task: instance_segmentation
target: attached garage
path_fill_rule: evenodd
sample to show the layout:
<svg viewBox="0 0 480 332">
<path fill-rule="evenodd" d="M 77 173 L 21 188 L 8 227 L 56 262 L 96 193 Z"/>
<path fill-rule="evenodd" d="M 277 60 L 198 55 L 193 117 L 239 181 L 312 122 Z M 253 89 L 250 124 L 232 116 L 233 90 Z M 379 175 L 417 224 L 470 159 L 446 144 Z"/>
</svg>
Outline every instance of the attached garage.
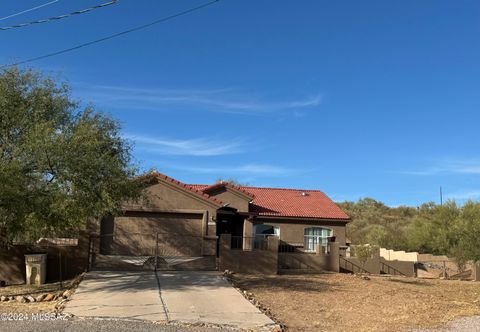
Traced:
<svg viewBox="0 0 480 332">
<path fill-rule="evenodd" d="M 148 185 L 145 189 L 145 194 L 140 201 L 124 203 L 122 214 L 102 218 L 96 226 L 99 236 L 95 237 L 91 244 L 92 264 L 93 268 L 118 269 L 134 269 L 138 268 L 149 269 L 155 268 L 164 269 L 215 269 L 216 239 L 214 219 L 217 209 L 221 207 L 221 202 L 201 192 L 168 177 L 159 175 L 151 178 Z"/>
<path fill-rule="evenodd" d="M 162 213 L 131 211 L 127 211 L 123 216 L 112 218 L 106 218 L 102 220 L 101 229 L 101 253 L 105 255 L 144 256 L 153 256 L 157 252 L 159 256 L 202 256 L 203 231 L 203 214 L 199 213 Z"/>
</svg>

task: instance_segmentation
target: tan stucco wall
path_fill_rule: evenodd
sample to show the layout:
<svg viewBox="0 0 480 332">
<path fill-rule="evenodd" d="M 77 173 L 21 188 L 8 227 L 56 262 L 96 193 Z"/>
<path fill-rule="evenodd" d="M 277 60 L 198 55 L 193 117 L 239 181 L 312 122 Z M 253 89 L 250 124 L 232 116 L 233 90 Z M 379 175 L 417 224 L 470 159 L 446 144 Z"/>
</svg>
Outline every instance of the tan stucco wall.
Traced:
<svg viewBox="0 0 480 332">
<path fill-rule="evenodd" d="M 130 210 L 153 209 L 159 211 L 188 210 L 193 210 L 208 211 L 210 217 L 215 215 L 218 208 L 215 204 L 207 200 L 205 200 L 186 190 L 179 188 L 172 184 L 163 182 L 161 182 L 145 189 L 145 195 L 146 199 L 137 203 L 129 203 L 125 204 L 125 209 Z"/>
<path fill-rule="evenodd" d="M 316 227 L 324 227 L 332 230 L 337 242 L 341 246 L 345 245 L 346 237 L 346 230 L 344 222 L 330 221 L 311 221 L 287 220 L 281 220 L 257 218 L 254 223 L 261 223 L 271 225 L 280 229 L 280 240 L 289 244 L 297 246 L 304 246 L 304 232 L 305 228 Z"/>
<path fill-rule="evenodd" d="M 415 263 L 412 261 L 404 261 L 394 260 L 390 261 L 383 259 L 385 258 L 380 257 L 380 261 L 389 266 L 399 271 L 408 277 L 414 277 L 416 276 L 415 271 Z M 390 270 L 387 266 L 383 265 L 382 264 L 383 270 L 384 268 L 383 273 L 392 274 L 396 273 L 391 271 Z"/>
<path fill-rule="evenodd" d="M 330 252 L 328 254 L 324 254 L 318 249 L 316 253 L 294 252 L 285 252 L 279 253 L 278 260 L 280 269 L 291 270 L 304 270 L 320 272 L 327 271 L 339 272 L 339 243 L 329 243 Z"/>
<path fill-rule="evenodd" d="M 473 264 L 472 270 L 473 268 L 472 274 L 473 280 L 476 281 L 480 281 L 480 262 L 476 262 L 478 263 Z"/>
<path fill-rule="evenodd" d="M 397 260 L 400 261 L 404 261 L 417 262 L 418 260 L 418 252 L 414 252 L 396 251 L 391 249 L 381 248 L 380 249 L 380 256 L 386 260 L 389 261 Z"/>
<path fill-rule="evenodd" d="M 270 275 L 277 274 L 278 264 L 278 240 L 274 238 L 269 238 L 268 246 L 267 250 L 235 250 L 230 248 L 231 240 L 231 235 L 227 234 L 223 234 L 220 238 L 219 269 L 221 271 L 230 270 L 238 273 L 255 274 L 263 274 Z"/>
<path fill-rule="evenodd" d="M 162 181 L 145 189 L 144 194 L 144 199 L 137 202 L 131 202 L 124 204 L 125 213 L 120 216 L 116 216 L 110 225 L 105 226 L 105 220 L 102 227 L 97 226 L 91 229 L 97 234 L 102 233 L 100 246 L 103 254 L 132 255 L 154 255 L 156 249 L 161 256 L 190 256 L 215 255 L 214 244 L 216 240 L 207 237 L 215 237 L 215 225 L 212 221 L 216 216 L 216 211 L 219 206 L 213 202 L 206 200 L 187 190 L 169 182 Z M 157 232 L 159 239 L 158 250 L 156 238 Z M 114 233 L 113 237 L 104 235 Z"/>
<path fill-rule="evenodd" d="M 240 212 L 248 212 L 249 208 L 249 202 L 253 199 L 251 198 L 240 195 L 230 188 L 220 188 L 213 191 L 209 192 L 209 194 L 220 200 L 225 204 L 229 204 L 228 206 L 236 209 Z"/>
</svg>

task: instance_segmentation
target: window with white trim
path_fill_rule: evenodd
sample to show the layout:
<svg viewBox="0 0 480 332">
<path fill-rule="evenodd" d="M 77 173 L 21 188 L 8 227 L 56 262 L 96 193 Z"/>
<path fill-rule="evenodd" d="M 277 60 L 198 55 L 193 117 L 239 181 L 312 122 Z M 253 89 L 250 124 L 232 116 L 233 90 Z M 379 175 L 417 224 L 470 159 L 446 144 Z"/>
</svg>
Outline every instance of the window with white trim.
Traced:
<svg viewBox="0 0 480 332">
<path fill-rule="evenodd" d="M 304 251 L 315 251 L 317 246 L 320 245 L 326 247 L 328 242 L 328 237 L 332 236 L 332 230 L 327 228 L 317 227 L 313 227 L 304 229 Z"/>
</svg>

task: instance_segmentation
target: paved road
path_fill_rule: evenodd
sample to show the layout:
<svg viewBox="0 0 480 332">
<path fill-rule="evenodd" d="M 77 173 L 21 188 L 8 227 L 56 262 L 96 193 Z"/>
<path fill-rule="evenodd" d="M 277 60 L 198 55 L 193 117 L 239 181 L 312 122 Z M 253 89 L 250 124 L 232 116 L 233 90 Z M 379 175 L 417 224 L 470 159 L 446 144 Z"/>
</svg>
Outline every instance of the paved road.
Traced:
<svg viewBox="0 0 480 332">
<path fill-rule="evenodd" d="M 436 329 L 429 329 L 415 330 L 411 332 L 480 332 L 480 316 L 473 316 L 471 317 L 466 317 L 458 319 L 453 321 L 448 324 L 444 328 Z"/>
<path fill-rule="evenodd" d="M 146 321 L 133 321 L 111 320 L 106 320 L 86 319 L 84 320 L 52 321 L 0 321 L 0 331 L 5 332 L 52 332 L 57 331 L 80 332 L 94 331 L 105 332 L 148 332 L 152 331 L 167 332 L 232 332 L 232 330 L 224 330 L 215 328 L 197 327 L 188 327 L 170 326 L 161 325 Z"/>
<path fill-rule="evenodd" d="M 86 277 L 80 284 L 71 300 L 64 311 L 78 317 L 96 317 L 122 319 L 135 319 L 153 321 L 187 323 L 205 323 L 245 329 L 269 328 L 275 324 L 248 301 L 244 297 L 216 272 L 159 272 L 158 276 L 153 272 L 89 272 Z"/>
</svg>

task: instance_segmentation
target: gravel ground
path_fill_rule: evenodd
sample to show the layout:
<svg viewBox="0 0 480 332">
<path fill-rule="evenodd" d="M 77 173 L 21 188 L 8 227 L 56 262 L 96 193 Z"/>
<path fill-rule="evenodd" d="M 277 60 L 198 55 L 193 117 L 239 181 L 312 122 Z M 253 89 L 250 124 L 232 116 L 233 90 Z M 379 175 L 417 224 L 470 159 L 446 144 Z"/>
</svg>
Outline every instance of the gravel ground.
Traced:
<svg viewBox="0 0 480 332">
<path fill-rule="evenodd" d="M 235 330 L 204 327 L 192 327 L 182 326 L 164 325 L 143 321 L 106 320 L 84 319 L 86 320 L 40 321 L 27 320 L 23 321 L 0 321 L 0 331 L 5 332 L 43 332 L 66 331 L 77 332 L 94 331 L 137 332 L 151 331 L 172 332 L 231 332 Z"/>
<path fill-rule="evenodd" d="M 359 332 L 412 331 L 412 329 L 429 329 L 447 326 L 448 323 L 465 317 L 480 316 L 480 282 L 445 280 L 426 280 L 402 277 L 371 276 L 367 278 L 345 274 L 293 275 L 261 276 L 251 276 L 236 274 L 232 277 L 237 287 L 250 293 L 277 321 L 285 324 L 289 331 L 300 332 L 322 331 L 337 332 L 352 331 Z M 470 325 L 480 331 L 480 321 L 468 322 L 460 330 L 471 331 Z"/>
<path fill-rule="evenodd" d="M 480 332 L 480 316 L 474 316 L 472 317 L 466 317 L 456 320 L 452 321 L 443 328 L 439 329 L 430 329 L 414 330 L 411 332 Z"/>
</svg>

